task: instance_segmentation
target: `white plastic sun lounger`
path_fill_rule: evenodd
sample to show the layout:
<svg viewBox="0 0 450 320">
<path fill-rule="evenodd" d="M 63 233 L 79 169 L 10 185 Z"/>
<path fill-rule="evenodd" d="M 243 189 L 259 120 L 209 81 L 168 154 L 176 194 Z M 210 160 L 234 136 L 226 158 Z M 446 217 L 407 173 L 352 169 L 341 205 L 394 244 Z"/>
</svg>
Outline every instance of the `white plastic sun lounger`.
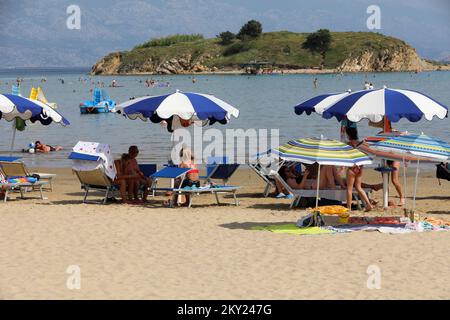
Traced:
<svg viewBox="0 0 450 320">
<path fill-rule="evenodd" d="M 104 171 L 100 169 L 96 169 L 89 171 L 82 171 L 74 170 L 81 184 L 81 188 L 85 190 L 84 198 L 83 199 L 83 203 L 88 203 L 87 199 L 89 191 L 93 190 L 103 192 L 105 193 L 104 197 L 100 203 L 106 204 L 109 195 L 115 191 L 115 185 L 111 181 L 106 175 Z M 92 200 L 91 203 L 95 203 Z"/>
<path fill-rule="evenodd" d="M 6 177 L 24 177 L 28 176 L 37 175 L 40 177 L 39 181 L 47 181 L 50 189 L 52 192 L 53 188 L 52 181 L 56 174 L 45 173 L 33 172 L 29 171 L 25 164 L 20 161 L 0 161 L 0 166 L 2 170 Z"/>
<path fill-rule="evenodd" d="M 291 208 L 298 205 L 302 197 L 315 198 L 317 190 L 313 189 L 292 189 L 282 177 L 275 171 L 271 171 L 270 176 L 277 181 L 282 184 L 285 189 L 293 195 L 292 201 L 290 205 L 290 209 Z M 331 200 L 346 201 L 346 189 L 319 189 L 319 197 Z M 360 201 L 356 190 L 353 191 L 353 196 L 358 202 L 358 208 L 360 208 Z M 364 189 L 365 193 L 370 193 L 372 189 Z"/>
<path fill-rule="evenodd" d="M 263 192 L 264 197 L 268 196 L 271 189 L 276 187 L 274 179 L 270 176 L 264 167 L 263 167 L 258 163 L 249 163 L 248 165 L 266 184 L 265 188 Z"/>
<path fill-rule="evenodd" d="M 47 185 L 49 183 L 45 181 L 38 181 L 34 183 L 12 183 L 0 182 L 0 187 L 4 189 L 5 191 L 4 198 L 3 202 L 7 202 L 8 198 L 9 192 L 15 190 L 19 190 L 21 195 L 20 198 L 23 199 L 28 199 L 24 197 L 24 189 L 31 188 L 34 190 L 38 190 L 40 194 L 40 198 L 41 200 L 45 200 L 44 196 L 43 195 L 43 186 Z"/>
</svg>

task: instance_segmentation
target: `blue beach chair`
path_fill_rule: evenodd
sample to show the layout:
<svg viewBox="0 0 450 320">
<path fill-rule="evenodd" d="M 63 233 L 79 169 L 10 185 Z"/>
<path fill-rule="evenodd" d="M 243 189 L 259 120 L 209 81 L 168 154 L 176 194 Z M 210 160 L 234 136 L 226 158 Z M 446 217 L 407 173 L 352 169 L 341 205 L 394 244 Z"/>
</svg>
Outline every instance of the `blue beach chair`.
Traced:
<svg viewBox="0 0 450 320">
<path fill-rule="evenodd" d="M 3 162 L 14 162 L 22 158 L 18 157 L 12 157 L 4 156 L 0 156 L 0 161 Z"/>
<path fill-rule="evenodd" d="M 206 168 L 206 176 L 200 177 L 205 179 L 212 174 L 212 172 L 216 169 L 218 165 L 223 164 L 227 164 L 228 162 L 228 157 L 226 156 L 222 156 L 224 157 L 208 157 Z"/>
<path fill-rule="evenodd" d="M 222 180 L 224 185 L 226 185 L 231 177 L 239 167 L 239 164 L 218 164 L 210 171 L 209 175 L 202 177 L 204 179 L 209 182 L 213 180 Z"/>
<path fill-rule="evenodd" d="M 235 205 L 239 204 L 236 197 L 236 191 L 241 187 L 233 186 L 220 186 L 192 187 L 187 187 L 181 188 L 182 185 L 188 171 L 192 170 L 188 168 L 169 167 L 165 167 L 152 175 L 152 184 L 151 191 L 173 191 L 173 198 L 171 202 L 171 207 L 173 207 L 179 195 L 189 195 L 189 200 L 188 207 L 190 208 L 192 204 L 193 197 L 196 195 L 208 193 L 210 194 L 214 194 L 218 205 L 221 204 L 218 197 L 218 193 L 232 193 L 233 195 Z M 159 179 L 177 179 L 177 178 L 181 179 L 178 187 L 170 188 L 159 188 L 156 186 Z"/>
</svg>

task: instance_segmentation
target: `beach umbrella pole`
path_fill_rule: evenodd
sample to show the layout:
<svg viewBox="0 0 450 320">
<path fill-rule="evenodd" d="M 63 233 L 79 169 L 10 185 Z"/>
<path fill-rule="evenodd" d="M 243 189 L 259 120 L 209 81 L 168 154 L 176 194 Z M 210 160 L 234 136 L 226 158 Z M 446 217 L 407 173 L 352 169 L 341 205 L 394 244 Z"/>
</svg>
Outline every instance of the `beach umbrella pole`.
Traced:
<svg viewBox="0 0 450 320">
<path fill-rule="evenodd" d="M 403 160 L 403 174 L 404 190 L 405 204 L 405 208 L 406 206 L 406 198 L 407 192 L 406 175 L 406 162 L 404 157 Z"/>
<path fill-rule="evenodd" d="M 317 180 L 316 197 L 316 204 L 315 208 L 318 208 L 319 195 L 320 179 L 320 170 L 321 166 L 319 163 L 318 170 Z"/>
<path fill-rule="evenodd" d="M 419 165 L 420 161 L 418 159 L 417 161 L 416 174 L 415 179 L 414 192 L 413 199 L 413 203 L 412 210 L 414 213 L 416 202 L 416 197 L 417 187 L 419 171 Z"/>
<path fill-rule="evenodd" d="M 13 131 L 11 144 L 10 151 L 10 156 L 12 156 L 13 151 L 15 142 L 15 138 L 16 132 L 17 131 L 15 121 L 13 123 Z"/>
<path fill-rule="evenodd" d="M 388 194 L 389 182 L 389 172 L 385 171 L 382 171 L 383 183 L 383 206 L 385 209 L 388 208 L 388 204 L 389 198 Z M 387 165 L 386 160 L 383 159 L 382 162 L 383 167 L 386 167 Z"/>
</svg>

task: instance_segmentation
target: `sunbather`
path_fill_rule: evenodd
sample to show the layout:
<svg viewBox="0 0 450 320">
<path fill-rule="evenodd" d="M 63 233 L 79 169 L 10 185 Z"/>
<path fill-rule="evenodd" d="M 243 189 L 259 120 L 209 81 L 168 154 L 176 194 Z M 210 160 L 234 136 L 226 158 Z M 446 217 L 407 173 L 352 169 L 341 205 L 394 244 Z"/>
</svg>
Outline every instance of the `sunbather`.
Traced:
<svg viewBox="0 0 450 320">
<path fill-rule="evenodd" d="M 135 201 L 139 200 L 138 196 L 138 192 L 141 187 L 144 187 L 142 201 L 146 202 L 148 194 L 149 190 L 148 190 L 151 185 L 151 179 L 145 176 L 143 172 L 139 168 L 138 162 L 137 162 L 136 158 L 139 154 L 139 150 L 137 146 L 130 146 L 128 154 L 129 159 L 127 161 L 125 165 L 124 170 L 125 175 L 134 177 L 129 179 L 128 180 L 128 184 L 129 192 L 131 192 Z"/>
<path fill-rule="evenodd" d="M 179 166 L 181 168 L 190 168 L 191 170 L 187 172 L 186 176 L 182 183 L 181 188 L 188 187 L 200 187 L 199 171 L 197 166 L 195 162 L 195 158 L 191 150 L 188 148 L 183 147 L 180 151 L 181 162 Z M 189 203 L 189 195 L 184 196 L 186 197 L 181 196 L 180 203 L 185 204 Z"/>
<path fill-rule="evenodd" d="M 59 151 L 63 149 L 63 147 L 61 146 L 57 146 L 55 147 L 41 143 L 40 141 L 36 141 L 35 144 L 35 151 L 38 152 L 46 153 L 54 151 Z"/>
<path fill-rule="evenodd" d="M 304 171 L 303 175 L 298 175 L 293 167 L 283 166 L 282 167 L 279 172 L 280 175 L 283 180 L 285 180 L 288 185 L 293 189 L 306 189 L 307 187 L 307 180 L 310 173 L 308 169 Z M 278 181 L 276 181 L 278 190 L 281 190 L 282 193 L 289 194 Z"/>
<path fill-rule="evenodd" d="M 138 178 L 138 176 L 128 174 L 130 165 L 130 159 L 129 155 L 125 152 L 120 159 L 114 161 L 117 173 L 114 181 L 113 182 L 114 184 L 119 185 L 119 190 L 122 201 L 122 203 L 130 203 L 133 199 L 135 184 L 133 180 Z M 128 196 L 127 193 L 127 188 L 128 190 Z"/>
</svg>

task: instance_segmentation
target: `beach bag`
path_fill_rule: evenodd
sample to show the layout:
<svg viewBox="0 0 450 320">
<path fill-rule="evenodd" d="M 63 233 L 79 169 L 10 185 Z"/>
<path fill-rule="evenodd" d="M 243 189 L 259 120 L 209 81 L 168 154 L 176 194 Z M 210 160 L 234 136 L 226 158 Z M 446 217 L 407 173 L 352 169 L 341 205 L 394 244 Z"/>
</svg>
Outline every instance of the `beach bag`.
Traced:
<svg viewBox="0 0 450 320">
<path fill-rule="evenodd" d="M 441 163 L 437 165 L 436 174 L 436 176 L 439 180 L 439 184 L 441 184 L 440 181 L 440 179 L 442 179 L 450 181 L 450 163 L 444 164 L 446 163 Z"/>
<path fill-rule="evenodd" d="M 303 228 L 304 227 L 313 227 L 315 226 L 320 227 L 325 225 L 322 215 L 319 213 L 310 213 L 297 221 L 297 227 Z"/>
</svg>

